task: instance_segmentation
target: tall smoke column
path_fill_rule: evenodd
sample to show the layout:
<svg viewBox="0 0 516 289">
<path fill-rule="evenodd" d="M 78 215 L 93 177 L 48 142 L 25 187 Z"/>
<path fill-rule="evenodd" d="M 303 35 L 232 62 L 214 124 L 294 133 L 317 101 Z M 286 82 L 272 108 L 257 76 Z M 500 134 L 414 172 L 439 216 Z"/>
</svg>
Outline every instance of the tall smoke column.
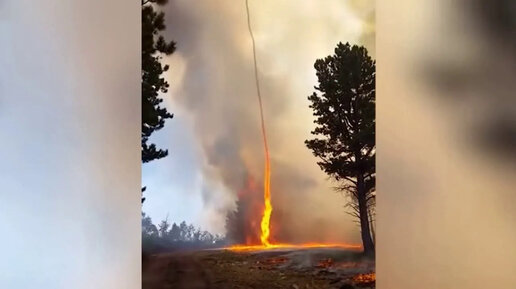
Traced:
<svg viewBox="0 0 516 289">
<path fill-rule="evenodd" d="M 265 159 L 264 186 L 264 210 L 261 222 L 261 234 L 260 238 L 263 246 L 268 247 L 272 244 L 269 243 L 270 227 L 270 218 L 272 211 L 270 188 L 270 160 L 267 140 L 264 119 L 263 112 L 263 108 L 260 90 L 259 79 L 258 75 L 255 42 L 254 36 L 252 30 L 249 9 L 248 0 L 246 0 L 246 8 L 248 24 L 248 28 L 252 41 L 253 54 L 254 66 L 254 70 L 257 93 L 259 102 L 260 110 L 262 133 L 264 143 Z"/>
</svg>

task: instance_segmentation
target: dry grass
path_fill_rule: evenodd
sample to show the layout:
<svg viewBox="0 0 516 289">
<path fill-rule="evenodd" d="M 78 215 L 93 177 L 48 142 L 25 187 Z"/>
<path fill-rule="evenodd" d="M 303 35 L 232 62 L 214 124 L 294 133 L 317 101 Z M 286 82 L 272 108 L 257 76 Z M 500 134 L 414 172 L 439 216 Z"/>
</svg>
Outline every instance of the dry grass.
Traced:
<svg viewBox="0 0 516 289">
<path fill-rule="evenodd" d="M 150 265 L 148 271 L 144 273 L 143 289 L 160 289 L 164 288 L 187 289 L 202 289 L 206 288 L 221 289 L 281 289 L 285 288 L 294 289 L 352 288 L 354 274 L 347 277 L 324 266 L 316 265 L 322 262 L 329 265 L 328 258 L 314 260 L 314 265 L 306 265 L 300 266 L 292 261 L 304 252 L 294 252 L 296 255 L 289 255 L 289 252 L 236 252 L 225 250 L 214 250 L 212 251 L 201 251 L 186 253 L 177 253 L 151 257 L 149 262 L 155 266 Z M 151 280 L 150 284 L 144 280 Z"/>
</svg>

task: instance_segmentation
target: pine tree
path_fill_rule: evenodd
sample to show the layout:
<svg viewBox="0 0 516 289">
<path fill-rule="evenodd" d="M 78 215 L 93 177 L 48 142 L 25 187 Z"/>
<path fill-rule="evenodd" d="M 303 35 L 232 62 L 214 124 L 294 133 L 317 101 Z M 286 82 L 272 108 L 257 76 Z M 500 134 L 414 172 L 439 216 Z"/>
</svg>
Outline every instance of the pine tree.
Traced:
<svg viewBox="0 0 516 289">
<path fill-rule="evenodd" d="M 168 155 L 168 150 L 158 149 L 155 145 L 148 142 L 152 133 L 164 127 L 165 120 L 174 116 L 161 106 L 163 100 L 159 94 L 168 92 L 169 83 L 163 78 L 163 73 L 169 69 L 169 66 L 161 63 L 163 55 L 170 55 L 176 50 L 175 41 L 167 42 L 160 33 L 166 28 L 164 21 L 164 13 L 155 11 L 154 5 L 164 5 L 168 1 L 158 0 L 148 0 L 142 2 L 142 141 L 142 162 L 146 163 L 153 160 L 162 158 Z"/>
<path fill-rule="evenodd" d="M 317 137 L 304 142 L 319 159 L 318 164 L 324 172 L 343 184 L 340 188 L 348 192 L 352 199 L 349 205 L 353 210 L 353 214 L 359 219 L 364 250 L 365 254 L 374 254 L 374 244 L 372 240 L 368 212 L 369 206 L 374 203 L 375 180 L 375 61 L 371 59 L 365 48 L 354 45 L 339 43 L 335 50 L 335 54 L 316 61 L 314 65 L 319 84 L 314 93 L 308 97 L 315 119 L 316 127 L 311 133 Z"/>
<path fill-rule="evenodd" d="M 173 117 L 166 108 L 161 106 L 163 100 L 159 94 L 168 92 L 169 83 L 162 76 L 169 68 L 168 64 L 163 66 L 161 62 L 163 55 L 171 55 L 175 50 L 175 41 L 167 42 L 160 33 L 166 28 L 164 21 L 164 12 L 156 12 L 153 5 L 161 6 L 166 4 L 168 0 L 142 0 L 142 104 L 142 113 L 141 147 L 142 161 L 143 163 L 162 158 L 168 155 L 168 150 L 158 149 L 155 144 L 149 143 L 149 139 L 152 133 L 164 127 L 165 120 Z M 146 198 L 142 197 L 141 201 L 144 202 Z M 142 193 L 146 190 L 143 187 Z"/>
</svg>

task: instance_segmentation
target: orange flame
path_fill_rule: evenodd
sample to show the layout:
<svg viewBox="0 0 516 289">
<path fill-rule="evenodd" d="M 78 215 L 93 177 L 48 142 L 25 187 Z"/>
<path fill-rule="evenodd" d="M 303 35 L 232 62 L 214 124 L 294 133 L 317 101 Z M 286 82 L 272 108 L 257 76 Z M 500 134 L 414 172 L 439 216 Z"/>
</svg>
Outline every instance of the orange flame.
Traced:
<svg viewBox="0 0 516 289">
<path fill-rule="evenodd" d="M 266 159 L 264 181 L 264 202 L 265 206 L 261 222 L 261 234 L 260 238 L 263 246 L 266 247 L 270 247 L 271 245 L 269 241 L 270 231 L 270 219 L 272 211 L 271 197 L 270 188 L 270 161 L 269 157 L 267 144 L 265 136 L 265 130 L 263 130 L 264 135 L 265 145 Z"/>
<path fill-rule="evenodd" d="M 363 249 L 361 245 L 353 244 L 337 243 L 331 244 L 333 243 L 314 243 L 294 244 L 281 243 L 277 244 L 269 244 L 268 246 L 262 245 L 234 245 L 230 247 L 226 248 L 227 249 L 235 251 L 248 251 L 270 249 L 299 249 L 330 248 L 334 248 L 352 250 L 361 250 Z"/>
<path fill-rule="evenodd" d="M 370 272 L 372 273 L 360 274 L 359 274 L 353 277 L 352 280 L 357 284 L 369 284 L 373 283 L 374 284 L 376 280 L 376 277 L 375 272 Z"/>
</svg>

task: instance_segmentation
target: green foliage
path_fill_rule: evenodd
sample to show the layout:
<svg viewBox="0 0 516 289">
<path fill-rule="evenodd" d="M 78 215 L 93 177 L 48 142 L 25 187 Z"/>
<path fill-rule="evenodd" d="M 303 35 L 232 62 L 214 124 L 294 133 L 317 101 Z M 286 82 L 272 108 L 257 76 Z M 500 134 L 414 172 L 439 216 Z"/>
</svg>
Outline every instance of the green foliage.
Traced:
<svg viewBox="0 0 516 289">
<path fill-rule="evenodd" d="M 315 67 L 320 86 L 315 87 L 320 93 L 315 92 L 307 98 L 311 101 L 310 108 L 314 109 L 315 122 L 318 126 L 311 133 L 321 137 L 305 141 L 307 147 L 311 149 L 314 155 L 321 159 L 318 164 L 325 172 L 339 180 L 354 178 L 359 174 L 366 175 L 374 179 L 375 165 L 375 62 L 368 56 L 366 48 L 339 43 L 334 55 L 315 61 Z M 374 189 L 374 182 L 368 185 L 369 189 Z"/>
<path fill-rule="evenodd" d="M 165 120 L 174 116 L 161 106 L 163 100 L 160 96 L 160 93 L 167 93 L 169 86 L 168 82 L 163 77 L 163 73 L 169 69 L 169 65 L 162 65 L 161 62 L 163 55 L 171 55 L 175 50 L 175 43 L 166 41 L 164 37 L 160 34 L 166 27 L 164 23 L 164 13 L 155 11 L 153 4 L 164 5 L 168 1 L 151 0 L 142 2 L 142 141 L 142 161 L 144 163 L 167 156 L 168 150 L 158 149 L 155 144 L 149 143 L 149 138 L 152 133 L 164 127 Z"/>
</svg>

